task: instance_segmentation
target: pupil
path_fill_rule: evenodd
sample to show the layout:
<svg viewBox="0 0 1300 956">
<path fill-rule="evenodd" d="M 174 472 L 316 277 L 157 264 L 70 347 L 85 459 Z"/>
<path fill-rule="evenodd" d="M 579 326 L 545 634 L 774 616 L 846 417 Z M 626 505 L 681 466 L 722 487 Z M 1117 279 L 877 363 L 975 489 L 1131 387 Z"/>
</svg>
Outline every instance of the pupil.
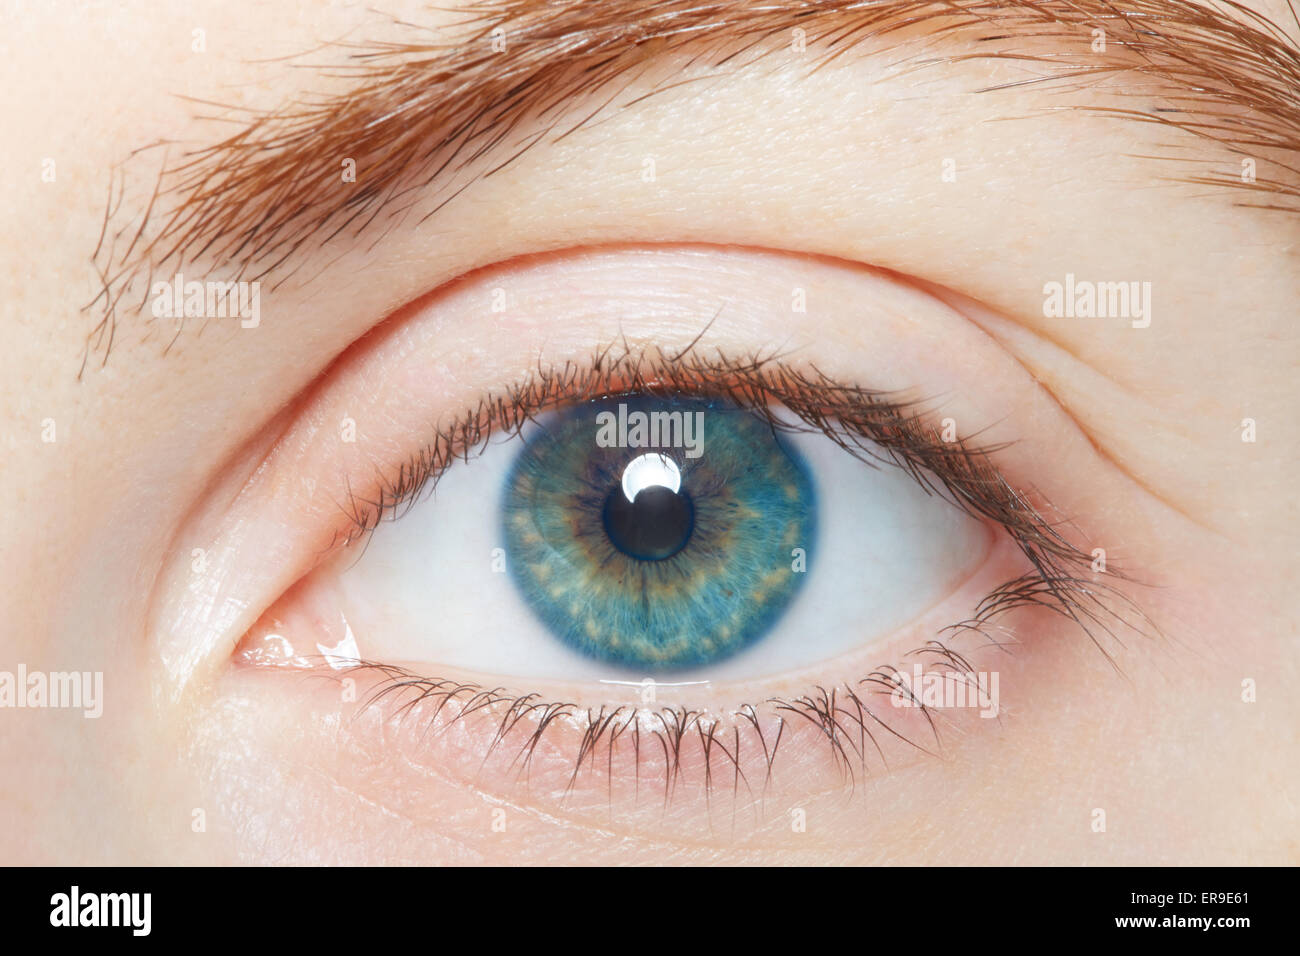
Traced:
<svg viewBox="0 0 1300 956">
<path fill-rule="evenodd" d="M 615 486 L 603 507 L 603 526 L 610 540 L 619 550 L 639 560 L 656 561 L 668 558 L 680 551 L 690 539 L 694 525 L 694 508 L 690 497 L 684 490 L 676 492 L 661 484 L 640 489 L 633 501 L 629 501 L 621 486 Z"/>
</svg>

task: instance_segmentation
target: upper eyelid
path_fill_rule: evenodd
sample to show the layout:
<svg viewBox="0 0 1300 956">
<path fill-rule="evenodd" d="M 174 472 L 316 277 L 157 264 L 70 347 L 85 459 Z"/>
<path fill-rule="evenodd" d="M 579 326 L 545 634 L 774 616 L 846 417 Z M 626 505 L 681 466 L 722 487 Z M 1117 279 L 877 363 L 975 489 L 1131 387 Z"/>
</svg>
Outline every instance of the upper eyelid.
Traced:
<svg viewBox="0 0 1300 956">
<path fill-rule="evenodd" d="M 643 286 L 653 322 L 611 320 L 604 295 L 591 298 L 592 312 L 574 324 L 569 295 L 536 266 L 570 259 L 529 260 L 515 274 L 515 291 L 530 298 L 530 333 L 511 320 L 486 327 L 473 360 L 446 365 L 442 342 L 448 318 L 460 315 L 486 286 L 474 280 L 394 315 L 378 334 L 354 343 L 250 441 L 223 460 L 221 480 L 176 533 L 185 550 L 194 542 L 220 558 L 196 579 L 188 561 L 167 562 L 159 571 L 150 626 L 175 698 L 200 674 L 212 675 L 233 645 L 277 598 L 335 552 L 332 546 L 357 527 L 342 511 L 352 490 L 376 499 L 375 481 L 425 445 L 430 427 L 481 399 L 526 386 L 527 370 L 542 363 L 558 369 L 604 340 L 607 364 L 620 347 L 686 349 L 710 314 L 716 315 L 707 348 L 752 357 L 756 330 L 751 320 L 814 271 L 828 301 L 840 303 L 845 321 L 872 314 L 848 353 L 814 344 L 818 334 L 836 341 L 834 310 L 811 310 L 805 332 L 786 344 L 799 355 L 810 354 L 845 383 L 863 376 L 897 389 L 941 382 L 947 410 L 968 423 L 984 422 L 1006 438 L 1022 438 L 1002 425 L 1033 409 L 1060 414 L 1002 349 L 958 311 L 893 274 L 855 263 L 759 250 L 617 248 L 578 255 L 589 293 L 607 284 L 625 290 L 630 275 L 674 276 L 673 290 L 692 272 L 715 277 L 716 256 L 728 263 L 727 278 L 750 277 L 735 293 L 684 299 L 674 290 L 672 311 L 658 311 L 659 285 Z M 1071 501 L 1075 491 L 1050 469 L 1041 470 L 1017 448 L 1011 448 L 1004 463 L 1035 486 L 1046 481 L 1045 495 Z M 579 351 L 547 344 L 536 318 L 557 307 L 570 316 Z M 263 519 L 276 529 L 276 557 L 246 555 L 245 529 L 262 527 Z M 950 363 L 936 356 L 929 337 L 909 334 L 919 323 L 940 332 L 963 362 Z M 339 444 L 336 423 L 354 418 L 364 426 L 357 444 Z M 996 390 L 982 386 L 1003 367 L 1009 375 Z M 1003 598 L 1031 597 L 1023 581 Z M 495 282 L 499 275 L 485 272 L 476 278 Z"/>
<path fill-rule="evenodd" d="M 102 290 L 86 308 L 100 309 L 100 320 L 86 339 L 86 352 L 111 349 L 115 322 L 132 308 L 127 292 L 134 282 L 170 261 L 205 253 L 232 260 L 242 278 L 255 258 L 281 265 L 305 247 L 310 234 L 374 221 L 383 204 L 407 194 L 403 186 L 432 184 L 411 173 L 408 160 L 457 167 L 456 157 L 482 160 L 480 174 L 499 166 L 484 148 L 507 143 L 499 134 L 544 105 L 560 108 L 571 93 L 591 90 L 594 78 L 578 69 L 584 63 L 604 63 L 601 83 L 620 80 L 628 65 L 618 54 L 642 67 L 647 48 L 626 46 L 638 33 L 657 38 L 656 54 L 706 49 L 746 35 L 759 39 L 789 25 L 790 14 L 764 7 L 665 3 L 645 11 L 612 6 L 601 21 L 589 5 L 538 8 L 531 0 L 515 0 L 505 8 L 467 5 L 463 11 L 483 17 L 482 41 L 488 37 L 495 12 L 516 34 L 515 58 L 522 49 L 531 85 L 468 42 L 448 52 L 434 47 L 384 47 L 367 59 L 361 87 L 324 103 L 304 104 L 256 115 L 243 131 L 185 155 L 159 172 L 147 208 L 117 214 L 124 190 L 111 188 L 93 259 Z M 1216 10 L 1157 0 L 1138 0 L 1122 10 L 1105 0 L 1083 0 L 1045 13 L 1040 3 L 1023 0 L 998 5 L 882 3 L 867 12 L 847 0 L 826 0 L 814 21 L 806 20 L 807 4 L 800 4 L 798 23 L 817 24 L 852 46 L 865 34 L 881 36 L 899 15 L 943 33 L 957 33 L 959 24 L 995 33 L 1055 38 L 1106 23 L 1116 50 L 1075 63 L 1023 53 L 1025 59 L 1073 66 L 1066 78 L 1132 72 L 1170 87 L 1180 113 L 1106 107 L 1108 114 L 1155 122 L 1222 143 L 1249 155 L 1295 150 L 1300 143 L 1300 117 L 1294 110 L 1294 90 L 1300 86 L 1300 54 L 1285 32 L 1253 12 L 1236 19 Z M 361 154 L 374 171 L 364 193 L 343 197 L 318 187 L 314 157 L 355 155 L 357 142 L 371 144 Z M 1263 194 L 1258 206 L 1292 209 L 1300 188 L 1286 177 L 1259 176 L 1249 183 L 1228 175 L 1213 181 Z M 542 25 L 540 36 L 558 43 L 579 34 L 583 43 L 559 59 L 528 32 Z M 576 88 L 542 81 L 555 68 L 572 68 L 581 79 Z M 498 90 L 481 89 L 479 97 L 462 96 L 467 77 L 478 75 Z M 978 52 L 949 56 L 949 62 L 1006 54 Z M 411 54 L 438 52 L 420 66 L 411 66 Z M 422 144 L 443 143 L 451 158 Z M 1280 173 L 1295 173 L 1283 160 Z"/>
</svg>

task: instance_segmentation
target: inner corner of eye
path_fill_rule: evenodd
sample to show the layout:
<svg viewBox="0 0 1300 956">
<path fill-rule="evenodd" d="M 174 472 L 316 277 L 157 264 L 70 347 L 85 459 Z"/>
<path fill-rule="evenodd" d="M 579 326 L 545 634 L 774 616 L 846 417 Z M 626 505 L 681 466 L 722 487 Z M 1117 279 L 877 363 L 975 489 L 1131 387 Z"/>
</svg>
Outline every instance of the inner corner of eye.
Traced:
<svg viewBox="0 0 1300 956">
<path fill-rule="evenodd" d="M 485 445 L 481 454 L 451 466 L 440 476 L 432 494 L 375 531 L 358 559 L 301 584 L 266 615 L 241 647 L 242 660 L 292 666 L 310 659 L 404 661 L 486 675 L 543 680 L 750 679 L 806 667 L 887 637 L 939 602 L 975 571 L 989 547 L 986 527 L 924 488 L 901 468 L 871 468 L 818 429 L 773 427 L 793 415 L 780 408 L 749 409 L 714 397 L 681 393 L 621 393 L 546 411 L 512 442 Z"/>
<path fill-rule="evenodd" d="M 325 666 L 340 670 L 355 666 L 362 661 L 361 649 L 345 613 L 338 585 L 339 575 L 333 564 L 326 564 L 297 582 L 270 607 L 237 642 L 232 658 L 237 665 L 308 670 Z"/>
</svg>

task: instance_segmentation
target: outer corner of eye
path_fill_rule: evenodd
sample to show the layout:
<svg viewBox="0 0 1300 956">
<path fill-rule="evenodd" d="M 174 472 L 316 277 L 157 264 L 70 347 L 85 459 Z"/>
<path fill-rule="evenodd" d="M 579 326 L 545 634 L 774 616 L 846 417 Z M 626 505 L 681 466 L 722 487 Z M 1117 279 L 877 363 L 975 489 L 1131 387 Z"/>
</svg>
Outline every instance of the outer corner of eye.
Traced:
<svg viewBox="0 0 1300 956">
<path fill-rule="evenodd" d="M 319 569 L 286 594 L 244 639 L 237 655 L 240 663 L 285 666 L 365 660 L 418 662 L 423 671 L 466 673 L 504 684 L 666 681 L 760 681 L 803 670 L 879 644 L 945 600 L 985 564 L 993 535 L 986 525 L 924 488 L 905 469 L 869 466 L 870 442 L 859 438 L 856 455 L 818 428 L 791 427 L 787 410 L 687 392 L 622 394 L 576 401 L 541 413 L 510 442 L 488 442 L 438 475 L 434 492 L 377 529 L 358 551 Z"/>
</svg>

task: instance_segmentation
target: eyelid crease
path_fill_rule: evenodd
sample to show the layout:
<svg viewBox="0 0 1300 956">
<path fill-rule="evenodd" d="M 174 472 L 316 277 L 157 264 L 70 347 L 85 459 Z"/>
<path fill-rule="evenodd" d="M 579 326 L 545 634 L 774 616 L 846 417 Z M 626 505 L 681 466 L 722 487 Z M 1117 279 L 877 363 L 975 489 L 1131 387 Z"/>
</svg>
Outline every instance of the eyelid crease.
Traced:
<svg viewBox="0 0 1300 956">
<path fill-rule="evenodd" d="M 965 306 L 959 296 L 944 288 L 918 279 L 916 283 L 988 333 L 1036 382 L 1087 441 L 1096 453 L 1146 494 L 1197 527 L 1222 539 L 1229 538 L 1228 532 L 1193 514 L 1186 506 L 1174 500 L 1170 492 L 1156 488 L 1150 476 L 1143 476 L 1124 463 L 1122 453 L 1113 443 L 1122 440 L 1122 433 L 1112 433 L 1109 443 L 1099 435 L 1100 425 L 1088 423 L 1089 416 L 1096 413 L 1107 390 L 1123 394 L 1126 417 L 1141 412 L 1148 427 L 1139 431 L 1142 442 L 1149 444 L 1151 433 L 1163 434 L 1179 442 L 1177 449 L 1160 456 L 1145 455 L 1145 461 L 1183 462 L 1194 455 L 1197 445 L 1186 430 L 1177 428 L 1171 415 L 1152 406 L 1145 397 L 1077 354 L 1053 337 L 1010 320 L 977 302 L 974 309 Z M 1075 365 L 1068 376 L 1058 371 L 1065 362 Z M 1178 488 L 1177 483 L 1170 482 L 1171 491 Z"/>
</svg>

